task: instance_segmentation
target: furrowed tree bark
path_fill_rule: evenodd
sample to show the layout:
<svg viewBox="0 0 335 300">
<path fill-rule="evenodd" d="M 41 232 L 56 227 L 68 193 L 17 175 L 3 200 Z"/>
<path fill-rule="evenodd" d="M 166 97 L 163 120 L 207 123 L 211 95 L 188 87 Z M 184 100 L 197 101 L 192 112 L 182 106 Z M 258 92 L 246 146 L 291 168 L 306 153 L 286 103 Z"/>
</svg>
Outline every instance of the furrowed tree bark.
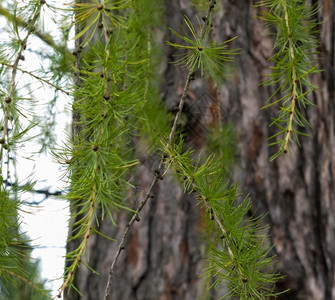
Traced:
<svg viewBox="0 0 335 300">
<path fill-rule="evenodd" d="M 254 17 L 261 10 L 254 7 L 255 2 L 246 1 L 224 1 L 224 9 L 216 20 L 217 34 L 223 39 L 238 34 L 237 44 L 242 50 L 241 56 L 237 58 L 232 84 L 222 86 L 219 90 L 219 98 L 227 119 L 233 123 L 238 135 L 238 146 L 240 154 L 240 168 L 234 171 L 235 179 L 240 182 L 243 192 L 249 193 L 261 212 L 269 212 L 266 220 L 271 226 L 270 232 L 274 246 L 274 252 L 279 256 L 280 272 L 287 277 L 277 285 L 280 290 L 290 288 L 290 292 L 283 295 L 281 299 L 335 299 L 335 248 L 335 193 L 334 189 L 335 167 L 335 157 L 334 152 L 335 140 L 334 121 L 335 117 L 334 86 L 334 31 L 335 5 L 333 1 L 320 1 L 322 8 L 318 16 L 320 33 L 316 36 L 321 41 L 319 67 L 325 71 L 312 79 L 319 88 L 310 98 L 316 107 L 309 107 L 305 115 L 314 128 L 306 131 L 314 137 L 301 137 L 301 147 L 293 146 L 293 156 L 283 156 L 271 163 L 267 162 L 275 149 L 269 148 L 267 138 L 274 134 L 276 129 L 268 126 L 274 113 L 272 109 L 259 110 L 274 90 L 259 85 L 264 79 L 261 74 L 269 73 L 269 58 L 272 54 L 272 41 L 264 24 Z"/>
<path fill-rule="evenodd" d="M 233 46 L 241 49 L 241 55 L 235 58 L 235 66 L 231 74 L 217 90 L 213 89 L 210 83 L 201 83 L 199 79 L 193 83 L 186 104 L 190 106 L 207 90 L 215 104 L 219 103 L 223 123 L 231 122 L 237 135 L 238 166 L 234 168 L 233 176 L 243 192 L 251 195 L 258 213 L 268 213 L 265 220 L 270 226 L 271 241 L 274 245 L 273 253 L 278 256 L 280 272 L 287 277 L 277 284 L 279 290 L 290 289 L 281 299 L 327 300 L 335 298 L 335 198 L 334 182 L 335 178 L 335 103 L 334 99 L 335 21 L 335 4 L 330 0 L 320 0 L 322 8 L 318 16 L 320 23 L 317 37 L 320 41 L 320 68 L 325 71 L 313 77 L 313 81 L 320 89 L 310 97 L 316 107 L 307 108 L 306 115 L 314 129 L 304 129 L 313 136 L 300 138 L 301 147 L 292 146 L 293 156 L 283 156 L 270 163 L 269 158 L 277 149 L 269 148 L 267 139 L 277 131 L 275 127 L 267 127 L 275 113 L 274 108 L 259 110 L 275 89 L 258 85 L 266 78 L 262 75 L 270 72 L 270 58 L 272 54 L 273 40 L 263 22 L 255 17 L 263 9 L 255 7 L 256 1 L 244 0 L 224 0 L 218 2 L 214 23 L 214 36 L 218 42 L 237 36 Z M 140 216 L 140 220 L 132 230 L 118 264 L 118 270 L 114 279 L 111 298 L 119 300 L 182 299 L 217 299 L 217 294 L 206 294 L 206 286 L 198 277 L 202 272 L 205 249 L 202 231 L 204 220 L 193 196 L 183 194 L 182 188 L 168 174 L 155 189 L 155 197 L 149 201 Z M 83 300 L 102 299 L 110 265 L 118 245 L 98 235 L 92 235 L 89 242 L 90 266 L 98 272 L 99 277 L 82 266 L 76 276 L 76 284 L 83 296 L 72 294 L 64 297 L 68 300 L 78 299 Z M 171 110 L 177 102 L 186 78 L 186 74 L 167 62 L 173 60 L 173 50 L 166 48 L 166 57 L 162 65 L 163 86 L 162 97 Z M 167 1 L 167 26 L 178 29 L 184 14 L 193 15 L 190 0 Z M 148 157 L 144 156 L 141 165 L 134 176 L 134 183 L 141 189 L 133 198 L 135 208 L 137 198 L 144 194 L 154 175 L 152 165 L 147 163 Z M 122 211 L 117 229 L 107 221 L 101 223 L 99 230 L 104 234 L 119 240 L 130 215 Z M 191 127 L 190 134 L 195 134 L 199 122 L 215 122 L 214 118 L 203 120 L 190 120 Z M 193 145 L 198 148 L 202 142 L 198 135 Z"/>
</svg>

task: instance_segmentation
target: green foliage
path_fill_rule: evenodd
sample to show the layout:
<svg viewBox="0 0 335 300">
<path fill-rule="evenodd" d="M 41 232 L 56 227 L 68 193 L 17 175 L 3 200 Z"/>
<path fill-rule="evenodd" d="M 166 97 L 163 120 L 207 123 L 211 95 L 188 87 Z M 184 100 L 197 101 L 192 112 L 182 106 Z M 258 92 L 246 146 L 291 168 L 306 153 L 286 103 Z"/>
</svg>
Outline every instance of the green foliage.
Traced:
<svg viewBox="0 0 335 300">
<path fill-rule="evenodd" d="M 79 25 L 79 29 L 74 39 L 78 39 L 82 37 L 87 33 L 81 45 L 83 47 L 87 45 L 95 34 L 98 28 L 102 26 L 106 28 L 117 27 L 123 22 L 123 18 L 118 12 L 128 6 L 133 0 L 103 1 L 103 4 L 96 0 L 90 0 L 90 2 L 84 3 L 79 3 L 77 2 L 73 4 L 74 7 L 72 11 L 75 13 L 75 24 Z"/>
<path fill-rule="evenodd" d="M 270 247 L 267 234 L 267 227 L 262 225 L 262 217 L 247 217 L 252 205 L 250 198 L 246 197 L 239 201 L 240 195 L 237 186 L 231 183 L 222 163 L 212 154 L 203 163 L 200 157 L 196 160 L 192 159 L 192 153 L 191 149 L 185 150 L 182 140 L 172 148 L 163 147 L 162 151 L 165 155 L 167 164 L 173 169 L 177 177 L 183 184 L 185 192 L 196 192 L 199 205 L 206 211 L 210 220 L 215 223 L 216 238 L 211 244 L 207 270 L 204 274 L 208 279 L 216 278 L 211 287 L 219 288 L 224 286 L 228 291 L 222 298 L 234 296 L 240 299 L 261 299 L 279 295 L 274 289 L 274 285 L 282 276 L 272 269 L 275 263 L 274 257 L 269 256 Z"/>
<path fill-rule="evenodd" d="M 19 237 L 18 228 L 17 212 L 19 203 L 13 199 L 9 198 L 9 192 L 4 190 L 0 192 L 1 205 L 0 216 L 0 274 L 1 280 L 0 285 L 4 287 L 6 286 L 4 281 L 10 280 L 11 275 L 7 272 L 17 272 L 20 270 L 19 261 L 19 253 L 18 248 L 19 244 L 17 241 Z"/>
<path fill-rule="evenodd" d="M 152 1 L 148 0 L 134 1 L 132 5 L 133 10 L 132 17 L 127 23 L 127 31 L 132 35 L 137 36 L 137 48 L 142 50 L 137 52 L 137 55 L 141 55 L 141 59 L 145 60 L 143 65 L 144 69 L 142 84 L 144 83 L 143 96 L 141 107 L 141 116 L 136 120 L 138 128 L 137 129 L 139 138 L 145 143 L 145 148 L 151 155 L 159 146 L 161 137 L 166 135 L 169 129 L 171 117 L 165 108 L 163 102 L 159 96 L 159 87 L 161 83 L 161 79 L 157 75 L 160 62 L 161 64 L 162 50 L 158 43 L 155 32 L 163 29 L 164 23 L 164 5 L 163 0 L 155 1 L 155 5 L 152 5 Z"/>
<path fill-rule="evenodd" d="M 267 22 L 270 27 L 274 27 L 277 32 L 274 47 L 276 52 L 271 59 L 275 65 L 272 68 L 272 73 L 267 75 L 270 79 L 262 84 L 276 86 L 276 90 L 268 100 L 269 104 L 265 105 L 264 108 L 280 103 L 280 108 L 278 117 L 272 119 L 271 125 L 275 125 L 279 128 L 279 132 L 269 138 L 277 140 L 269 145 L 279 145 L 279 150 L 269 159 L 272 160 L 282 154 L 290 151 L 290 145 L 295 139 L 299 145 L 299 136 L 307 134 L 300 131 L 295 127 L 311 127 L 302 110 L 314 105 L 308 98 L 308 95 L 316 89 L 309 79 L 310 75 L 319 71 L 313 61 L 313 56 L 318 43 L 314 36 L 317 24 L 315 16 L 320 8 L 316 5 L 310 7 L 306 1 L 285 1 L 287 0 L 277 1 L 270 0 L 260 2 L 260 5 L 268 7 L 269 11 L 262 18 Z"/>
<path fill-rule="evenodd" d="M 180 44 L 167 41 L 167 44 L 179 49 L 189 50 L 185 53 L 179 54 L 180 57 L 175 63 L 191 70 L 191 72 L 199 69 L 202 77 L 204 73 L 205 68 L 210 76 L 214 77 L 222 73 L 226 66 L 226 63 L 232 61 L 234 55 L 238 55 L 239 51 L 235 49 L 227 49 L 227 44 L 231 42 L 234 38 L 219 44 L 212 43 L 208 43 L 210 28 L 210 23 L 207 22 L 209 26 L 204 27 L 204 32 L 198 35 L 195 28 L 188 17 L 185 15 L 184 21 L 190 34 L 186 31 L 184 27 L 181 27 L 184 35 L 178 33 L 170 28 L 171 32 L 176 36 L 184 41 L 187 45 Z M 200 20 L 197 18 L 199 27 L 201 28 Z"/>
<path fill-rule="evenodd" d="M 6 263 L 7 268 L 2 270 L 5 272 L 0 277 L 0 300 L 23 300 L 27 299 L 36 300 L 47 300 L 51 299 L 50 295 L 45 289 L 42 281 L 39 276 L 39 266 L 38 261 L 34 261 L 30 259 L 30 253 L 32 248 L 28 245 L 26 241 L 23 241 L 15 245 L 19 254 L 19 262 L 11 256 Z M 22 274 L 22 269 L 24 269 L 24 274 Z M 24 240 L 24 237 L 20 238 Z"/>
<path fill-rule="evenodd" d="M 81 62 L 75 66 L 77 77 L 74 87 L 74 97 L 73 110 L 78 117 L 73 120 L 74 136 L 70 136 L 64 148 L 54 153 L 59 162 L 68 165 L 67 176 L 69 183 L 68 192 L 65 197 L 71 202 L 71 217 L 74 235 L 70 238 L 79 240 L 78 246 L 71 252 L 67 253 L 68 266 L 65 271 L 64 282 L 59 294 L 66 288 L 76 288 L 73 284 L 76 270 L 80 264 L 87 264 L 82 258 L 86 251 L 87 241 L 92 234 L 99 233 L 97 229 L 100 222 L 107 216 L 115 223 L 114 217 L 120 209 L 129 209 L 124 201 L 127 191 L 130 168 L 138 163 L 134 156 L 131 141 L 141 129 L 145 130 L 152 120 L 147 119 L 150 113 L 159 111 L 159 107 L 156 103 L 157 93 L 152 81 L 156 57 L 153 52 L 151 30 L 159 20 L 153 16 L 158 16 L 159 5 L 153 7 L 148 0 L 140 0 L 129 7 L 130 1 L 122 1 L 101 4 L 97 2 L 76 4 L 73 11 L 76 21 L 78 47 L 75 51 L 75 55 L 80 55 Z M 127 27 L 123 22 L 127 16 Z M 112 9 L 116 14 L 110 15 Z"/>
<path fill-rule="evenodd" d="M 31 260 L 30 257 L 31 248 L 28 243 L 30 242 L 20 233 L 19 224 L 17 213 L 21 204 L 17 199 L 10 196 L 8 191 L 1 191 L 0 194 L 1 203 L 0 218 L 0 300 L 19 299 L 45 300 L 50 298 L 44 288 L 38 273 L 38 263 Z"/>
</svg>

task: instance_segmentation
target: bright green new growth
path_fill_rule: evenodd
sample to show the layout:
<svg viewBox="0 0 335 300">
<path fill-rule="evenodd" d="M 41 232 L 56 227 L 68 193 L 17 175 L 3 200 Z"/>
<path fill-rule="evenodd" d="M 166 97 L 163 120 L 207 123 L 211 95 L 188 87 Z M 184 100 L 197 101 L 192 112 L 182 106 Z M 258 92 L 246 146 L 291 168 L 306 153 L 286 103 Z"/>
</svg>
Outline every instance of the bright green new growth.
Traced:
<svg viewBox="0 0 335 300">
<path fill-rule="evenodd" d="M 280 103 L 281 107 L 277 118 L 273 118 L 271 125 L 275 125 L 279 128 L 279 132 L 269 138 L 277 140 L 269 145 L 279 145 L 279 150 L 269 160 L 276 159 L 280 154 L 290 152 L 290 145 L 295 139 L 299 146 L 299 135 L 308 135 L 300 131 L 295 127 L 312 127 L 304 115 L 303 109 L 307 109 L 307 106 L 314 105 L 308 98 L 309 94 L 317 89 L 309 80 L 308 76 L 319 71 L 313 63 L 312 58 L 318 43 L 313 35 L 316 31 L 316 24 L 315 16 L 320 8 L 316 5 L 310 8 L 306 1 L 290 0 L 267 0 L 258 4 L 269 8 L 269 12 L 262 17 L 270 26 L 275 28 L 277 32 L 274 47 L 276 52 L 271 59 L 274 63 L 272 70 L 272 74 L 266 74 L 271 78 L 262 84 L 267 85 L 272 85 L 276 86 L 276 90 L 268 100 L 269 104 L 265 105 L 264 108 Z M 274 98 L 278 96 L 279 100 Z"/>
<path fill-rule="evenodd" d="M 211 77 L 219 76 L 218 74 L 222 75 L 227 63 L 233 61 L 233 56 L 239 54 L 238 49 L 228 50 L 226 45 L 235 39 L 234 38 L 219 44 L 209 43 L 209 34 L 211 26 L 211 19 L 208 20 L 207 25 L 201 35 L 198 36 L 194 27 L 189 18 L 185 15 L 184 21 L 191 35 L 189 35 L 182 25 L 181 28 L 184 34 L 183 36 L 170 28 L 171 32 L 189 45 L 185 45 L 171 42 L 167 40 L 167 44 L 176 48 L 188 50 L 185 52 L 187 53 L 179 54 L 180 58 L 176 61 L 174 63 L 181 65 L 185 68 L 187 68 L 192 72 L 198 69 L 203 77 L 205 69 Z M 200 20 L 197 17 L 199 28 L 201 28 Z"/>
</svg>

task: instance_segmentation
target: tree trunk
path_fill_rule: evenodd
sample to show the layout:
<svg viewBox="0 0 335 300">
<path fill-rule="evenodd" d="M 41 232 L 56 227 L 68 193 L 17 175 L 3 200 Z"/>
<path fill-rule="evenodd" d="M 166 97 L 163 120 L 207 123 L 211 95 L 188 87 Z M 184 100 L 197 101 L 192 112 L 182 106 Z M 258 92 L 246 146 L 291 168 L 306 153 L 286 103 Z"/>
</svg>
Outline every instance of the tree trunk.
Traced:
<svg viewBox="0 0 335 300">
<path fill-rule="evenodd" d="M 239 164 L 234 170 L 234 179 L 241 184 L 240 188 L 245 194 L 249 193 L 260 213 L 269 212 L 266 219 L 270 226 L 271 239 L 274 245 L 273 252 L 278 256 L 280 272 L 287 277 L 277 285 L 279 290 L 290 289 L 281 299 L 327 300 L 335 298 L 335 244 L 335 193 L 334 189 L 335 169 L 335 135 L 334 68 L 335 4 L 330 0 L 320 1 L 323 6 L 318 17 L 320 22 L 320 69 L 326 70 L 312 79 L 320 89 L 311 96 L 316 107 L 307 109 L 306 114 L 314 129 L 308 131 L 313 137 L 301 137 L 301 147 L 292 146 L 293 156 L 283 156 L 270 163 L 269 158 L 276 149 L 269 148 L 267 138 L 277 132 L 275 127 L 267 127 L 275 113 L 272 109 L 259 110 L 274 90 L 258 84 L 264 80 L 263 74 L 270 72 L 268 59 L 272 54 L 273 41 L 263 22 L 255 17 L 261 10 L 253 6 L 257 1 L 237 0 L 218 1 L 214 24 L 214 35 L 218 42 L 236 36 L 234 47 L 241 48 L 241 55 L 236 58 L 235 67 L 230 77 L 215 91 L 209 90 L 210 96 L 220 103 L 223 121 L 233 123 L 237 135 Z M 204 253 L 202 230 L 203 220 L 193 195 L 184 195 L 182 189 L 171 176 L 167 176 L 155 187 L 155 197 L 149 201 L 141 214 L 141 219 L 132 230 L 118 264 L 118 271 L 113 282 L 112 299 L 118 300 L 183 299 L 215 299 L 206 293 L 206 288 L 199 276 L 202 272 Z M 98 235 L 90 237 L 90 266 L 99 272 L 99 277 L 82 266 L 75 280 L 82 296 L 75 296 L 71 293 L 66 299 L 96 300 L 102 299 L 111 262 L 114 256 L 117 243 L 113 243 Z M 178 100 L 186 76 L 177 67 L 166 63 L 172 60 L 171 49 L 166 49 L 168 58 L 164 63 L 164 86 L 161 92 L 168 108 L 172 108 Z M 184 13 L 193 16 L 189 0 L 167 1 L 167 26 L 177 29 Z M 153 177 L 153 168 L 144 164 L 137 169 L 135 181 L 140 190 L 134 201 L 146 191 Z M 117 230 L 107 221 L 101 224 L 100 231 L 118 241 L 130 216 L 123 212 L 120 216 Z M 195 80 L 189 94 L 188 105 L 200 97 L 204 86 Z M 162 36 L 162 43 L 167 38 Z"/>
<path fill-rule="evenodd" d="M 319 63 L 324 72 L 313 78 L 314 82 L 320 89 L 312 95 L 311 100 L 317 107 L 307 109 L 306 114 L 314 129 L 308 131 L 313 137 L 301 137 L 301 147 L 292 147 L 293 155 L 282 156 L 271 164 L 268 160 L 276 149 L 269 148 L 267 138 L 273 135 L 276 129 L 268 126 L 274 113 L 271 109 L 259 110 L 274 90 L 259 85 L 264 79 L 261 74 L 269 73 L 269 58 L 272 54 L 273 40 L 269 37 L 268 32 L 261 20 L 254 18 L 260 11 L 252 5 L 257 2 L 241 1 L 224 1 L 224 10 L 219 13 L 216 19 L 217 33 L 222 39 L 238 34 L 237 45 L 243 53 L 236 59 L 236 67 L 230 83 L 219 88 L 219 97 L 226 119 L 232 121 L 238 135 L 238 146 L 240 154 L 240 168 L 235 170 L 235 179 L 239 182 L 244 193 L 249 193 L 261 212 L 269 212 L 266 220 L 271 226 L 271 234 L 275 252 L 278 256 L 281 273 L 287 277 L 277 285 L 279 289 L 290 288 L 290 292 L 283 295 L 281 299 L 335 299 L 335 271 L 334 267 L 335 257 L 335 201 L 334 181 L 335 177 L 334 78 L 334 69 L 335 3 L 329 0 L 321 1 L 322 8 L 319 15 L 320 31 L 318 38 L 321 42 L 319 50 L 322 58 Z"/>
</svg>

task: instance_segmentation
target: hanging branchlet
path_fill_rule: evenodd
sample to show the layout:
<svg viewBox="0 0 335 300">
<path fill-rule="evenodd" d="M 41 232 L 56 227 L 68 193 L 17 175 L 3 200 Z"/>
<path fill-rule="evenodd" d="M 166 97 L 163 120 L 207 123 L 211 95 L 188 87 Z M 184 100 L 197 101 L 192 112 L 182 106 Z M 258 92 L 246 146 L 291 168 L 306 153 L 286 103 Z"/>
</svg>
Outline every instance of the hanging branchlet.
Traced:
<svg viewBox="0 0 335 300">
<path fill-rule="evenodd" d="M 111 69 L 105 69 L 106 76 L 102 77 L 96 74 L 95 69 L 102 66 L 84 66 L 81 70 L 81 85 L 76 88 L 75 95 L 76 99 L 73 105 L 75 110 L 80 116 L 80 120 L 78 124 L 80 129 L 71 143 L 59 152 L 59 162 L 70 156 L 76 163 L 68 165 L 69 176 L 71 183 L 69 191 L 65 197 L 73 203 L 72 217 L 75 221 L 73 225 L 77 234 L 71 238 L 81 240 L 81 245 L 72 252 L 67 254 L 67 260 L 70 264 L 64 275 L 64 283 L 59 292 L 59 296 L 67 288 L 73 287 L 74 275 L 78 266 L 85 262 L 81 259 L 87 247 L 88 237 L 93 233 L 99 233 L 94 225 L 95 220 L 102 220 L 106 215 L 115 223 L 112 212 L 127 208 L 121 201 L 127 183 L 126 178 L 127 170 L 138 162 L 130 158 L 129 154 L 131 150 L 127 149 L 127 141 L 131 127 L 131 119 L 127 116 L 132 115 L 135 116 L 140 102 L 135 98 L 137 85 L 126 83 L 123 71 L 127 62 L 114 56 L 112 61 L 103 47 L 91 47 L 90 51 L 96 55 L 100 55 L 103 63 L 113 70 L 113 85 L 110 89 L 111 96 L 109 96 L 108 77 Z M 118 53 L 121 45 L 117 40 L 113 39 L 106 45 Z M 97 211 L 102 211 L 102 217 L 97 217 Z M 118 147 L 111 147 L 111 145 L 118 145 Z"/>
<path fill-rule="evenodd" d="M 281 1 L 266 0 L 259 3 L 258 5 L 267 7 L 269 11 L 261 17 L 270 27 L 274 27 L 276 31 L 276 39 L 274 45 L 275 54 L 271 57 L 271 61 L 275 64 L 272 68 L 272 73 L 266 75 L 270 78 L 262 84 L 275 86 L 276 90 L 267 101 L 269 103 L 262 108 L 266 108 L 277 104 L 281 104 L 278 117 L 273 117 L 270 125 L 276 125 L 280 131 L 268 139 L 277 139 L 269 145 L 275 145 L 280 148 L 269 160 L 273 160 L 284 153 L 290 152 L 290 146 L 295 140 L 299 146 L 299 136 L 308 136 L 305 132 L 300 131 L 297 127 L 311 127 L 310 123 L 304 116 L 304 110 L 309 106 L 315 106 L 308 98 L 308 95 L 316 89 L 309 79 L 310 75 L 320 72 L 313 59 L 316 53 L 317 43 L 315 36 L 317 22 L 315 16 L 319 10 L 319 5 L 309 6 L 308 2 L 304 1 L 289 1 L 285 0 Z"/>
<path fill-rule="evenodd" d="M 227 286 L 229 291 L 226 296 L 237 296 L 241 299 L 261 299 L 278 295 L 274 290 L 274 283 L 283 277 L 276 272 L 274 257 L 267 257 L 270 250 L 268 243 L 267 228 L 261 225 L 262 217 L 247 217 L 252 204 L 249 197 L 238 200 L 242 196 L 238 192 L 237 186 L 230 183 L 229 176 L 216 158 L 212 155 L 202 162 L 200 156 L 197 160 L 191 159 L 194 154 L 190 149 L 185 151 L 182 139 L 171 148 L 167 148 L 162 142 L 162 152 L 169 157 L 170 165 L 177 177 L 183 184 L 185 192 L 196 192 L 199 203 L 209 214 L 209 218 L 216 223 L 218 239 L 210 246 L 211 252 L 208 261 L 208 267 L 203 276 L 216 279 L 212 287 Z M 272 268 L 273 272 L 268 272 Z"/>
<path fill-rule="evenodd" d="M 68 165 L 69 191 L 65 197 L 71 202 L 71 216 L 75 234 L 70 239 L 77 239 L 81 241 L 80 245 L 73 251 L 67 254 L 68 265 L 65 270 L 63 286 L 59 289 L 59 297 L 66 288 L 76 288 L 74 278 L 76 271 L 80 264 L 84 264 L 91 269 L 82 258 L 86 250 L 89 235 L 98 233 L 97 226 L 107 215 L 115 225 L 115 213 L 121 209 L 130 210 L 123 201 L 128 184 L 127 178 L 130 168 L 137 164 L 132 155 L 133 150 L 129 145 L 129 141 L 133 135 L 136 121 L 145 102 L 141 96 L 146 87 L 141 79 L 146 77 L 148 56 L 146 49 L 139 45 L 143 40 L 133 38 L 133 33 L 128 28 L 137 16 L 134 11 L 130 1 L 104 1 L 104 3 L 84 3 L 75 5 L 74 9 L 76 28 L 76 77 L 73 108 L 76 116 L 74 120 L 75 129 L 74 134 L 67 143 L 65 147 L 55 154 L 58 161 L 63 162 L 71 158 L 72 163 Z M 129 14 L 127 27 L 123 26 L 123 15 Z M 139 216 L 135 216 L 134 221 L 140 221 Z M 122 243 L 118 251 L 125 249 Z M 132 227 L 130 221 L 126 229 Z M 89 43 L 94 37 L 95 43 Z M 101 211 L 101 216 L 96 213 Z"/>
</svg>

